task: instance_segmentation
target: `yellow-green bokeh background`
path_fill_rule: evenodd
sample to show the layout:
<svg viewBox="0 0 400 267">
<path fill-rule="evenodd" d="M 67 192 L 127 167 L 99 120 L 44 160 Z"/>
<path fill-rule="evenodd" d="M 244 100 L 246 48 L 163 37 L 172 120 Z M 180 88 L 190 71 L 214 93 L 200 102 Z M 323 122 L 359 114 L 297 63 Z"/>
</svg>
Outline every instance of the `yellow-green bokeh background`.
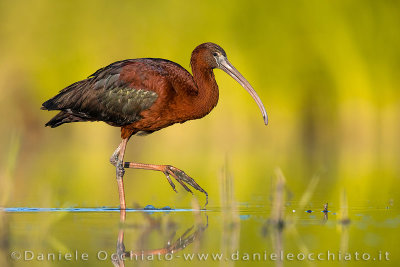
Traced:
<svg viewBox="0 0 400 267">
<path fill-rule="evenodd" d="M 103 123 L 75 123 L 52 129 L 43 126 L 56 112 L 40 111 L 40 104 L 66 86 L 89 75 L 99 68 L 117 60 L 144 57 L 167 58 L 188 68 L 191 51 L 198 44 L 209 41 L 219 44 L 226 50 L 229 59 L 250 82 L 263 100 L 270 117 L 270 124 L 265 128 L 260 112 L 251 97 L 232 79 L 220 70 L 215 71 L 220 90 L 220 102 L 213 112 L 203 119 L 173 126 L 146 137 L 133 137 L 128 145 L 126 160 L 148 163 L 168 163 L 183 169 L 209 192 L 211 207 L 220 205 L 218 174 L 226 163 L 234 177 L 234 195 L 238 201 L 247 202 L 258 196 L 269 196 L 274 167 L 282 168 L 295 199 L 304 190 L 313 175 L 319 174 L 321 178 L 316 191 L 326 200 L 338 204 L 340 189 L 346 189 L 350 205 L 357 205 L 357 201 L 372 200 L 383 205 L 389 201 L 398 199 L 399 184 L 400 116 L 400 2 L 396 1 L 155 1 L 0 1 L 0 176 L 1 206 L 55 207 L 76 206 L 85 207 L 118 205 L 115 170 L 107 161 L 120 141 L 119 130 Z M 174 194 L 162 174 L 139 170 L 126 170 L 125 183 L 128 206 L 153 204 L 159 206 L 189 207 L 191 197 L 178 186 L 179 194 Z"/>
</svg>

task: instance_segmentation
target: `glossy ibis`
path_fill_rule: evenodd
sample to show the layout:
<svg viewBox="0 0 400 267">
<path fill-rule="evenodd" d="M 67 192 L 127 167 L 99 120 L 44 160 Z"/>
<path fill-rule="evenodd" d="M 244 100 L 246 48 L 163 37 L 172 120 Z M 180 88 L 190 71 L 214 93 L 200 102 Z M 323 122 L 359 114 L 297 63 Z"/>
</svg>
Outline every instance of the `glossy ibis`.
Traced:
<svg viewBox="0 0 400 267">
<path fill-rule="evenodd" d="M 217 105 L 219 93 L 213 70 L 218 68 L 223 70 L 241 84 L 254 99 L 262 113 L 266 125 L 268 121 L 266 111 L 259 97 L 249 83 L 232 65 L 228 60 L 225 51 L 219 46 L 213 43 L 203 43 L 195 48 L 191 56 L 191 65 L 193 76 L 185 69 L 178 64 L 165 59 L 153 58 L 129 59 L 116 62 L 98 70 L 86 79 L 77 82 L 60 91 L 56 96 L 43 103 L 41 109 L 61 111 L 45 125 L 54 128 L 66 123 L 88 121 L 103 121 L 112 126 L 121 127 L 121 135 L 122 141 L 111 157 L 110 161 L 116 168 L 116 175 L 118 186 L 121 210 L 126 208 L 123 182 L 124 168 L 133 168 L 159 171 L 163 172 L 172 188 L 176 191 L 170 175 L 178 181 L 187 192 L 192 192 L 187 185 L 191 186 L 208 196 L 207 192 L 183 171 L 173 166 L 123 162 L 126 146 L 130 137 L 136 134 L 140 135 L 152 133 L 173 124 L 201 118 L 208 114 Z"/>
</svg>

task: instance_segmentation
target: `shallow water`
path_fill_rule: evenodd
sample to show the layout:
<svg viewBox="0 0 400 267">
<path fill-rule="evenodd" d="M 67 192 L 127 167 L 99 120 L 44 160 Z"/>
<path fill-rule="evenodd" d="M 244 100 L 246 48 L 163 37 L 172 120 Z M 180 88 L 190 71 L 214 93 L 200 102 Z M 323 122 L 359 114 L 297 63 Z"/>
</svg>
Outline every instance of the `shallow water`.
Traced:
<svg viewBox="0 0 400 267">
<path fill-rule="evenodd" d="M 189 264 L 196 266 L 261 266 L 314 265 L 331 266 L 339 264 L 360 265 L 396 266 L 399 261 L 398 231 L 400 224 L 400 211 L 394 206 L 381 206 L 367 205 L 348 208 L 349 221 L 339 219 L 339 210 L 333 207 L 329 212 L 322 212 L 323 206 L 316 203 L 308 203 L 307 208 L 301 208 L 298 203 L 285 202 L 282 210 L 284 215 L 282 224 L 274 223 L 271 208 L 257 204 L 241 203 L 234 208 L 210 208 L 206 211 L 194 209 L 160 210 L 128 209 L 125 214 L 114 208 L 7 208 L 2 210 L 3 234 L 4 240 L 1 251 L 5 266 L 94 266 L 183 266 Z"/>
</svg>

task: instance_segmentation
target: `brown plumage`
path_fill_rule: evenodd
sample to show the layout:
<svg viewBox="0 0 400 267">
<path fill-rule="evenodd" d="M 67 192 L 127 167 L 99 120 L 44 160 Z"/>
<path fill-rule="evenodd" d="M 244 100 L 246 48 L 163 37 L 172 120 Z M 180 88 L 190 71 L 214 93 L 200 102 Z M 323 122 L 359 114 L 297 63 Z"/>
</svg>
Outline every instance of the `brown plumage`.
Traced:
<svg viewBox="0 0 400 267">
<path fill-rule="evenodd" d="M 204 117 L 217 105 L 219 93 L 213 72 L 213 68 L 219 68 L 225 71 L 241 84 L 254 98 L 262 112 L 265 123 L 267 125 L 267 116 L 261 101 L 251 86 L 235 68 L 227 60 L 225 51 L 218 45 L 211 43 L 204 43 L 195 48 L 190 61 L 193 75 L 179 65 L 168 60 L 155 58 L 132 59 L 115 62 L 97 71 L 86 79 L 75 83 L 65 88 L 54 97 L 43 103 L 42 109 L 49 110 L 61 110 L 58 114 L 49 121 L 45 126 L 57 127 L 65 123 L 87 121 L 103 121 L 113 126 L 121 127 L 121 136 L 123 140 L 111 158 L 111 163 L 116 166 L 121 208 L 125 210 L 125 203 L 123 183 L 124 168 L 137 168 L 163 171 L 174 190 L 176 189 L 168 175 L 172 175 L 187 191 L 192 192 L 185 183 L 208 195 L 196 182 L 182 171 L 169 165 L 156 165 L 127 162 L 123 163 L 123 158 L 127 141 L 132 135 L 144 133 L 148 134 L 174 124 Z"/>
</svg>

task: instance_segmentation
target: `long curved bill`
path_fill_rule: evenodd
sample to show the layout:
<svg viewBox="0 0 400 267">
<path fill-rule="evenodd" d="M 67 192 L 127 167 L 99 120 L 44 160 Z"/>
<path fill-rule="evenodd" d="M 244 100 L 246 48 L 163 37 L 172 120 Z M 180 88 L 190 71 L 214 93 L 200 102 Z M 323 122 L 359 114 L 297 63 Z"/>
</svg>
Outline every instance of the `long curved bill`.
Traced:
<svg viewBox="0 0 400 267">
<path fill-rule="evenodd" d="M 263 104 L 261 100 L 255 91 L 250 84 L 240 73 L 225 57 L 219 59 L 219 68 L 226 72 L 228 74 L 238 82 L 253 98 L 257 104 L 262 114 L 264 121 L 265 125 L 269 124 L 268 123 L 268 118 L 267 113 Z"/>
</svg>

